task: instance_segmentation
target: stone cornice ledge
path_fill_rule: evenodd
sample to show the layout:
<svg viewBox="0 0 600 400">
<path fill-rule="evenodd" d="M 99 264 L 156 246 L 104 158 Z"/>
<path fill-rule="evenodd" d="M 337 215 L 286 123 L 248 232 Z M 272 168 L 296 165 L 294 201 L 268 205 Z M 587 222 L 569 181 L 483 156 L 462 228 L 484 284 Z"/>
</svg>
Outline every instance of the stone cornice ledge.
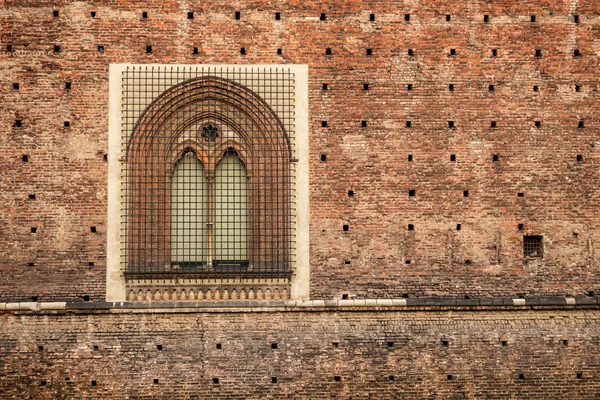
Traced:
<svg viewBox="0 0 600 400">
<path fill-rule="evenodd" d="M 538 297 L 534 298 L 475 298 L 471 299 L 451 298 L 419 298 L 316 300 L 256 301 L 247 300 L 227 301 L 194 301 L 184 302 L 172 301 L 150 302 L 0 302 L 0 311 L 20 311 L 39 312 L 57 310 L 170 310 L 225 311 L 260 311 L 327 310 L 336 311 L 374 309 L 378 310 L 391 309 L 432 309 L 492 309 L 496 308 L 509 309 L 518 309 L 534 307 L 563 307 L 596 306 L 600 304 L 597 297 Z"/>
</svg>

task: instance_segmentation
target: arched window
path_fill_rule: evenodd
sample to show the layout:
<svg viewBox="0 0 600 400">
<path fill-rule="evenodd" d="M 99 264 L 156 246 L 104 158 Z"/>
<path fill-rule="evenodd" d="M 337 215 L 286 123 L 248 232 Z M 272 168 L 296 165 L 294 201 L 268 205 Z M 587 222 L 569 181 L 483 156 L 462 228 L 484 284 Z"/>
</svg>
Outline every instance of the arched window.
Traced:
<svg viewBox="0 0 600 400">
<path fill-rule="evenodd" d="M 109 177 L 117 177 L 119 192 L 110 196 L 109 208 L 119 223 L 118 233 L 109 234 L 109 265 L 107 269 L 107 294 L 111 291 L 111 283 L 124 282 L 111 299 L 125 298 L 140 300 L 173 298 L 189 300 L 223 295 L 242 298 L 246 296 L 289 298 L 293 278 L 304 277 L 303 296 L 307 294 L 307 274 L 296 268 L 298 257 L 297 246 L 304 246 L 303 267 L 307 266 L 307 247 L 308 209 L 306 200 L 299 215 L 297 204 L 308 197 L 307 158 L 303 158 L 299 169 L 296 101 L 300 98 L 306 105 L 306 98 L 295 94 L 297 71 L 306 74 L 306 68 L 270 68 L 232 67 L 218 70 L 212 67 L 118 66 L 120 96 L 110 98 L 120 104 L 121 122 L 118 126 L 112 116 L 110 141 L 119 158 L 110 158 L 118 164 Z M 304 233 L 300 242 L 295 238 L 300 224 Z M 298 197 L 298 176 L 304 192 Z M 308 154 L 306 142 L 301 154 Z M 306 76 L 301 74 L 301 80 L 306 84 Z"/>
</svg>

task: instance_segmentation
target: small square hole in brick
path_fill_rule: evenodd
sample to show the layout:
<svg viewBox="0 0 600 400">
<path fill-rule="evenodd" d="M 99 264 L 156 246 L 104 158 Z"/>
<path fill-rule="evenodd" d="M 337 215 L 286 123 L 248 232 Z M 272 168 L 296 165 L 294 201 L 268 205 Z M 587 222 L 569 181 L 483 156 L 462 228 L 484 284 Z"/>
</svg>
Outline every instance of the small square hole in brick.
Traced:
<svg viewBox="0 0 600 400">
<path fill-rule="evenodd" d="M 332 55 L 332 49 L 330 48 L 326 48 L 325 54 L 328 55 Z"/>
<path fill-rule="evenodd" d="M 519 225 L 518 223 L 518 230 L 522 231 L 524 228 L 524 224 L 520 223 Z"/>
<path fill-rule="evenodd" d="M 413 89 L 413 84 L 407 84 L 407 89 L 408 91 L 412 91 Z"/>
<path fill-rule="evenodd" d="M 495 85 L 489 85 L 488 88 L 489 91 L 492 92 L 495 90 Z"/>
<path fill-rule="evenodd" d="M 535 51 L 535 55 L 536 57 L 540 57 L 542 56 L 542 52 L 541 49 L 536 49 Z"/>
<path fill-rule="evenodd" d="M 345 224 L 343 226 L 343 231 L 345 232 L 349 231 L 349 225 Z"/>
<path fill-rule="evenodd" d="M 517 196 L 520 197 L 524 197 L 524 192 L 518 192 Z"/>
<path fill-rule="evenodd" d="M 499 160 L 499 155 L 495 154 L 493 156 L 493 162 L 498 162 Z"/>
<path fill-rule="evenodd" d="M 277 383 L 277 377 L 271 377 L 271 382 L 273 383 Z"/>
<path fill-rule="evenodd" d="M 281 12 L 276 12 L 275 15 L 275 20 L 281 20 Z"/>
<path fill-rule="evenodd" d="M 187 14 L 187 18 L 190 19 L 194 19 L 194 12 L 192 11 L 188 11 Z"/>
<path fill-rule="evenodd" d="M 350 265 L 351 263 L 351 261 L 349 260 L 345 260 L 344 263 L 346 265 Z"/>
<path fill-rule="evenodd" d="M 43 351 L 44 350 L 44 346 L 42 345 L 38 345 L 38 351 Z"/>
<path fill-rule="evenodd" d="M 33 296 L 29 299 L 31 299 L 31 301 L 36 302 L 38 301 L 38 297 L 37 296 Z"/>
<path fill-rule="evenodd" d="M 216 345 L 216 349 L 218 349 L 218 350 L 222 349 L 222 345 L 221 343 L 217 343 Z"/>
<path fill-rule="evenodd" d="M 456 49 L 450 49 L 450 56 L 455 56 L 456 54 Z"/>
<path fill-rule="evenodd" d="M 348 192 L 347 192 L 349 197 L 353 197 L 354 195 L 355 194 L 353 190 L 348 190 Z"/>
<path fill-rule="evenodd" d="M 37 227 L 31 227 L 30 230 L 31 233 L 36 233 L 37 231 Z"/>
<path fill-rule="evenodd" d="M 59 45 L 54 45 L 53 49 L 55 53 L 57 53 L 61 51 L 61 46 Z"/>
<path fill-rule="evenodd" d="M 456 230 L 459 231 L 461 230 L 462 226 L 461 224 L 457 224 L 456 226 Z"/>
<path fill-rule="evenodd" d="M 454 128 L 455 126 L 454 121 L 448 121 L 448 128 Z"/>
<path fill-rule="evenodd" d="M 47 382 L 43 380 L 40 382 L 40 386 L 46 386 L 47 384 Z"/>
<path fill-rule="evenodd" d="M 452 162 L 456 162 L 456 156 L 455 154 L 451 154 L 450 157 L 450 161 Z"/>
<path fill-rule="evenodd" d="M 578 128 L 582 129 L 583 127 L 584 129 L 584 121 L 579 121 L 578 124 Z"/>
<path fill-rule="evenodd" d="M 242 55 L 246 55 L 246 48 L 242 47 L 241 49 L 240 47 L 240 54 Z"/>
<path fill-rule="evenodd" d="M 536 22 L 536 17 L 535 15 L 531 15 L 530 17 L 530 21 L 533 23 L 534 22 Z"/>
<path fill-rule="evenodd" d="M 88 267 L 94 267 L 95 266 L 94 262 L 88 262 Z"/>
<path fill-rule="evenodd" d="M 582 161 L 583 163 L 583 156 L 581 155 L 577 155 L 577 159 L 576 157 L 577 162 L 581 163 Z"/>
<path fill-rule="evenodd" d="M 236 20 L 240 20 L 241 18 L 241 12 L 239 11 L 235 11 L 235 18 Z"/>
<path fill-rule="evenodd" d="M 15 120 L 14 126 L 17 127 L 22 127 L 22 120 L 16 119 L 18 120 Z"/>
<path fill-rule="evenodd" d="M 92 18 L 96 18 L 97 14 L 97 12 L 95 11 L 91 11 L 91 12 L 90 14 Z"/>
<path fill-rule="evenodd" d="M 471 265 L 472 263 L 473 262 L 469 259 L 467 259 L 464 261 L 465 265 Z"/>
<path fill-rule="evenodd" d="M 198 53 L 199 55 L 199 48 L 197 47 L 193 47 L 193 54 L 197 55 Z"/>
<path fill-rule="evenodd" d="M 107 162 L 108 160 L 108 154 L 104 154 L 103 157 L 103 161 Z"/>
<path fill-rule="evenodd" d="M 339 342 L 332 342 L 332 346 L 335 348 L 339 348 Z"/>
<path fill-rule="evenodd" d="M 578 379 L 582 379 L 583 377 L 583 373 L 579 372 L 576 374 L 576 378 Z"/>
<path fill-rule="evenodd" d="M 320 15 L 320 19 L 321 21 L 325 21 L 327 18 L 326 14 L 325 13 L 321 13 Z"/>
<path fill-rule="evenodd" d="M 22 155 L 21 160 L 22 158 L 22 162 L 26 163 L 29 162 L 29 156 L 27 155 Z"/>
<path fill-rule="evenodd" d="M 524 380 L 525 379 L 525 375 L 523 374 L 519 374 L 519 378 L 520 380 Z"/>
<path fill-rule="evenodd" d="M 90 297 L 89 295 L 86 295 L 82 296 L 83 301 L 90 301 Z"/>
<path fill-rule="evenodd" d="M 483 19 L 484 23 L 489 23 L 490 19 L 489 15 L 484 15 Z"/>
<path fill-rule="evenodd" d="M 341 376 L 334 376 L 334 381 L 336 382 L 340 382 L 341 380 Z"/>
<path fill-rule="evenodd" d="M 451 21 L 451 15 L 447 14 L 445 17 L 446 21 L 449 22 Z"/>
<path fill-rule="evenodd" d="M 371 56 L 373 53 L 372 49 L 366 49 L 366 54 L 367 56 Z"/>
<path fill-rule="evenodd" d="M 406 265 L 411 264 L 411 260 L 410 259 L 406 259 L 405 262 Z"/>
<path fill-rule="evenodd" d="M 535 123 L 534 123 L 536 128 L 540 128 L 541 126 L 541 121 L 535 121 Z"/>
<path fill-rule="evenodd" d="M 155 379 L 157 378 L 153 379 L 153 384 L 159 384 L 159 379 Z"/>
<path fill-rule="evenodd" d="M 411 15 L 409 14 L 405 14 L 404 18 L 406 22 L 410 21 L 411 17 Z"/>
<path fill-rule="evenodd" d="M 362 122 L 361 120 L 361 127 L 367 127 L 367 121 L 363 120 Z"/>
<path fill-rule="evenodd" d="M 347 293 L 343 293 L 345 294 L 342 294 L 342 300 L 348 300 L 349 296 Z"/>
<path fill-rule="evenodd" d="M 163 345 L 160 344 L 156 346 L 156 347 L 158 351 L 162 351 L 163 349 Z"/>
<path fill-rule="evenodd" d="M 7 44 L 6 47 L 6 51 L 8 52 L 12 52 L 13 50 L 13 46 L 11 44 Z"/>
<path fill-rule="evenodd" d="M 64 121 L 63 126 L 66 128 L 70 128 L 70 122 L 68 121 Z"/>
<path fill-rule="evenodd" d="M 405 298 L 409 298 L 409 294 L 402 294 L 402 296 L 400 297 L 407 299 Z"/>
<path fill-rule="evenodd" d="M 497 49 L 492 49 L 492 55 L 493 57 L 497 57 L 498 53 Z"/>
<path fill-rule="evenodd" d="M 394 342 L 392 341 L 388 341 L 387 343 L 387 347 L 389 348 L 393 348 L 394 346 Z"/>
<path fill-rule="evenodd" d="M 97 381 L 93 380 L 91 382 L 91 386 L 93 386 L 93 387 L 97 386 Z"/>
<path fill-rule="evenodd" d="M 373 13 L 372 12 L 369 16 L 369 21 L 375 21 L 375 14 Z"/>
<path fill-rule="evenodd" d="M 99 346 L 98 345 L 94 345 L 93 348 L 94 351 L 98 351 L 99 350 Z"/>
<path fill-rule="evenodd" d="M 321 126 L 323 127 L 327 127 L 328 124 L 327 121 L 321 121 Z"/>
<path fill-rule="evenodd" d="M 363 86 L 363 90 L 369 90 L 369 85 L 368 83 L 364 83 Z"/>
<path fill-rule="evenodd" d="M 577 24 L 581 23 L 580 22 L 580 20 L 579 15 L 573 15 L 573 22 Z"/>
<path fill-rule="evenodd" d="M 142 17 L 143 19 L 147 19 L 148 17 L 148 12 L 144 11 L 143 13 L 142 11 Z"/>
<path fill-rule="evenodd" d="M 447 375 L 447 380 L 453 380 L 453 376 L 451 375 Z"/>
<path fill-rule="evenodd" d="M 405 126 L 407 127 L 405 128 L 410 128 L 412 125 L 411 121 L 406 121 Z"/>
<path fill-rule="evenodd" d="M 271 345 L 271 349 L 276 349 L 278 348 L 278 344 L 276 342 L 272 342 Z"/>
<path fill-rule="evenodd" d="M 508 342 L 504 340 L 502 342 L 501 340 L 501 344 L 504 348 L 505 347 L 508 345 Z"/>
<path fill-rule="evenodd" d="M 34 200 L 36 199 L 36 195 L 34 194 L 29 194 L 28 197 L 29 200 Z"/>
<path fill-rule="evenodd" d="M 18 85 L 20 84 L 16 82 L 12 84 L 13 89 L 15 90 L 19 90 L 20 86 Z"/>
<path fill-rule="evenodd" d="M 390 375 L 389 377 L 388 375 L 388 380 L 391 382 L 395 381 L 395 377 L 394 375 Z"/>
<path fill-rule="evenodd" d="M 492 128 L 496 128 L 497 126 L 497 122 L 495 121 L 491 121 L 490 123 L 490 127 Z"/>
<path fill-rule="evenodd" d="M 100 45 L 97 46 L 97 51 L 100 53 L 104 53 L 105 49 L 104 46 Z"/>
<path fill-rule="evenodd" d="M 408 56 L 413 56 L 414 54 L 413 49 L 408 49 Z"/>
<path fill-rule="evenodd" d="M 568 340 L 562 340 L 563 347 L 564 346 L 568 346 L 569 343 Z"/>
<path fill-rule="evenodd" d="M 53 16 L 55 17 L 59 17 L 59 11 L 57 10 L 53 10 Z"/>
<path fill-rule="evenodd" d="M 573 52 L 573 56 L 576 57 L 581 57 L 582 55 L 578 49 L 575 49 Z"/>
<path fill-rule="evenodd" d="M 469 197 L 469 192 L 468 190 L 464 190 L 463 192 L 463 196 L 465 197 Z"/>
<path fill-rule="evenodd" d="M 410 189 L 409 191 L 409 195 L 410 197 L 414 197 L 416 193 L 416 190 L 414 189 Z"/>
<path fill-rule="evenodd" d="M 407 157 L 408 162 L 412 162 L 413 160 L 413 155 L 411 154 L 410 153 Z"/>
<path fill-rule="evenodd" d="M 533 91 L 536 92 L 540 91 L 539 90 L 539 86 L 535 85 L 533 87 Z"/>
<path fill-rule="evenodd" d="M 212 379 L 213 384 L 219 384 L 219 378 L 215 377 L 213 378 Z"/>
<path fill-rule="evenodd" d="M 454 91 L 455 87 L 455 85 L 453 84 L 449 84 L 448 87 L 449 91 Z"/>
<path fill-rule="evenodd" d="M 327 156 L 326 154 L 322 154 L 320 155 L 320 159 L 322 162 L 326 162 L 327 160 Z"/>
<path fill-rule="evenodd" d="M 28 267 L 34 267 L 35 265 L 35 263 L 31 262 L 29 262 L 28 265 Z"/>
<path fill-rule="evenodd" d="M 65 83 L 65 90 L 70 90 L 72 86 L 72 83 L 68 81 L 66 82 Z"/>
<path fill-rule="evenodd" d="M 410 231 L 414 231 L 414 225 L 412 224 L 408 224 L 408 230 Z"/>
<path fill-rule="evenodd" d="M 322 86 L 322 90 L 328 90 L 328 85 L 327 83 L 323 83 Z"/>
<path fill-rule="evenodd" d="M 151 54 L 153 51 L 153 49 L 151 45 L 147 45 L 146 48 L 146 52 L 147 54 Z"/>
</svg>

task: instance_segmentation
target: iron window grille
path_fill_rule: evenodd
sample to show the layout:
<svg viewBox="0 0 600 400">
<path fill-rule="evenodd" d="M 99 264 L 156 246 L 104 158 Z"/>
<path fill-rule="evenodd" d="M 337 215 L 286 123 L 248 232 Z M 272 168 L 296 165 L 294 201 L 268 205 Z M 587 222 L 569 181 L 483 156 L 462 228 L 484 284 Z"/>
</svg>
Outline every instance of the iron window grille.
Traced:
<svg viewBox="0 0 600 400">
<path fill-rule="evenodd" d="M 523 236 L 523 246 L 524 256 L 528 258 L 543 258 L 543 236 Z"/>
<path fill-rule="evenodd" d="M 121 267 L 126 279 L 221 278 L 291 278 L 294 254 L 295 228 L 295 111 L 294 74 L 285 68 L 130 66 L 122 74 L 121 185 Z"/>
</svg>

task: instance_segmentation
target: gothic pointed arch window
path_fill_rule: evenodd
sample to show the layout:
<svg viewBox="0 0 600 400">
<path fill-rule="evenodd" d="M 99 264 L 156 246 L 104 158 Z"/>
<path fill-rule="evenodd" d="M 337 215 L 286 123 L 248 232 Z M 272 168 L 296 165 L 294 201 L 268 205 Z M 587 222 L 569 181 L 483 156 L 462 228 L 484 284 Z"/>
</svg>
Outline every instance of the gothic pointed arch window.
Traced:
<svg viewBox="0 0 600 400">
<path fill-rule="evenodd" d="M 294 296 L 292 284 L 296 276 L 308 276 L 299 265 L 297 233 L 307 229 L 306 210 L 301 187 L 307 191 L 307 168 L 301 160 L 307 149 L 299 149 L 304 135 L 298 135 L 298 101 L 297 84 L 302 77 L 303 68 L 191 67 L 119 65 L 117 69 L 120 76 L 120 131 L 117 141 L 111 133 L 111 156 L 114 152 L 120 169 L 109 174 L 109 188 L 118 186 L 118 195 L 109 197 L 109 220 L 111 211 L 119 222 L 118 240 L 109 236 L 109 259 L 107 296 L 132 300 L 196 300 L 222 298 L 274 298 L 307 297 L 307 283 L 299 284 L 301 296 Z M 113 115 L 111 132 L 116 129 Z M 118 270 L 115 264 L 118 252 Z"/>
</svg>

